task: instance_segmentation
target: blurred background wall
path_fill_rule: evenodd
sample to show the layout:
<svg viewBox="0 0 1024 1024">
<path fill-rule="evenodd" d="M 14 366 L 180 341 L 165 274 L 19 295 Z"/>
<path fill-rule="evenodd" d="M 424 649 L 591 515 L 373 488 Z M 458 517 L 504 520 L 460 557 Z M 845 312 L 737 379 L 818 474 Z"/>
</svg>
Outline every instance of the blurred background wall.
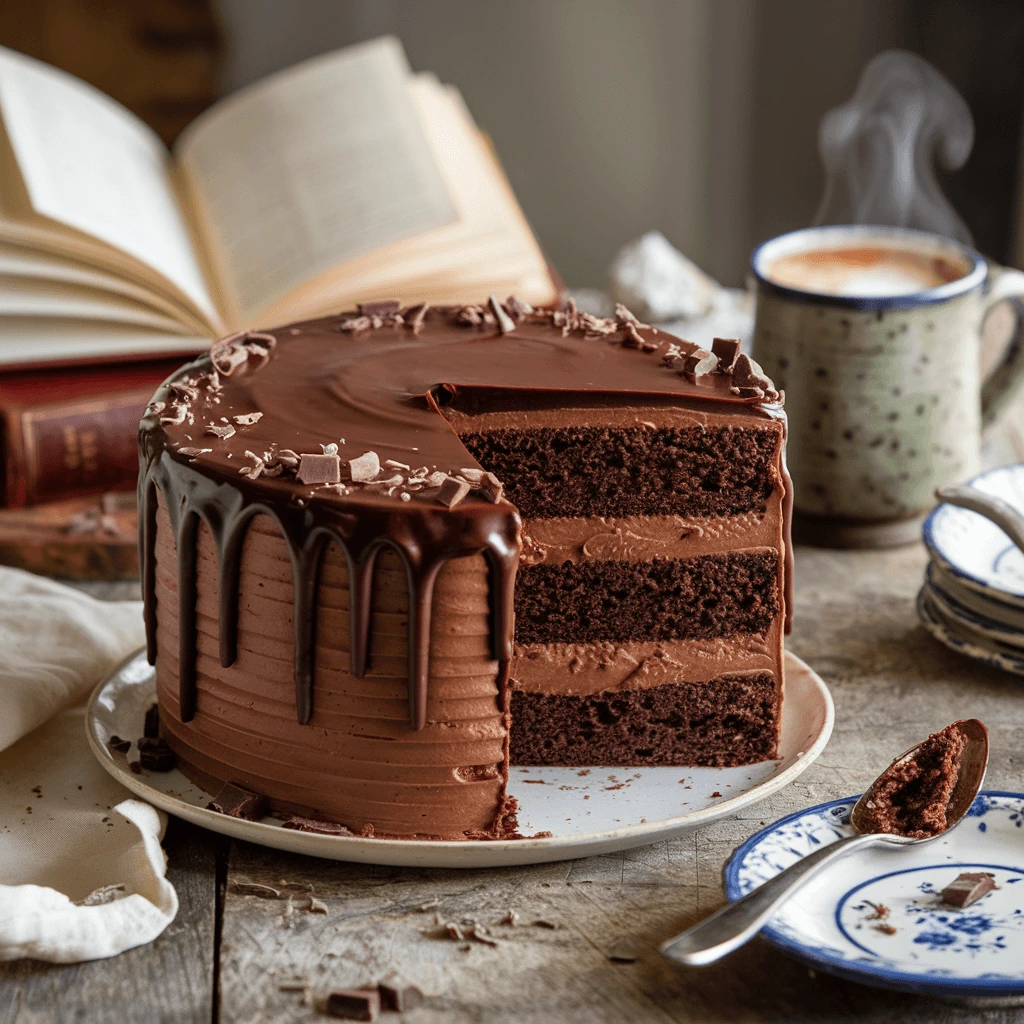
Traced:
<svg viewBox="0 0 1024 1024">
<path fill-rule="evenodd" d="M 599 285 L 618 246 L 653 227 L 726 284 L 740 284 L 752 246 L 772 234 L 809 223 L 820 199 L 822 182 L 816 147 L 817 124 L 826 110 L 850 97 L 864 64 L 880 50 L 903 46 L 931 60 L 964 95 L 974 112 L 977 142 L 967 166 L 946 182 L 947 191 L 987 255 L 1020 265 L 1024 257 L 1017 217 L 1024 82 L 1024 4 L 1014 0 L 648 0 L 142 0 L 36 0 L 31 4 L 3 4 L 0 41 L 69 69 L 110 92 L 155 124 L 168 141 L 211 99 L 306 57 L 388 32 L 400 36 L 415 70 L 430 70 L 459 87 L 480 125 L 490 133 L 524 209 L 553 261 L 570 285 Z M 140 52 L 122 57 L 118 49 L 134 43 Z"/>
</svg>

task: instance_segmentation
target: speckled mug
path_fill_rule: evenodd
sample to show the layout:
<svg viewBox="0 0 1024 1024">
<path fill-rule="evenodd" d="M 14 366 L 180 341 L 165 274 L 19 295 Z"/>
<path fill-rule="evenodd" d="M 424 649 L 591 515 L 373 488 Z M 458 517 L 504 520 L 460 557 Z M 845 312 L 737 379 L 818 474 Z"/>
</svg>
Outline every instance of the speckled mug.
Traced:
<svg viewBox="0 0 1024 1024">
<path fill-rule="evenodd" d="M 751 266 L 758 285 L 753 355 L 785 395 L 789 420 L 788 463 L 794 481 L 797 534 L 807 541 L 843 546 L 885 546 L 919 539 L 921 519 L 934 504 L 935 487 L 972 477 L 979 469 L 982 425 L 990 422 L 1024 376 L 1024 272 L 989 266 L 978 253 L 956 242 L 923 232 L 883 227 L 841 226 L 804 229 L 768 241 L 754 252 Z M 963 267 L 963 276 L 923 291 L 866 297 L 826 294 L 778 284 L 767 271 L 780 258 L 810 251 L 876 246 L 916 251 Z M 981 327 L 992 306 L 1001 301 L 1011 302 L 1017 319 L 1013 336 L 996 367 L 981 381 Z"/>
</svg>

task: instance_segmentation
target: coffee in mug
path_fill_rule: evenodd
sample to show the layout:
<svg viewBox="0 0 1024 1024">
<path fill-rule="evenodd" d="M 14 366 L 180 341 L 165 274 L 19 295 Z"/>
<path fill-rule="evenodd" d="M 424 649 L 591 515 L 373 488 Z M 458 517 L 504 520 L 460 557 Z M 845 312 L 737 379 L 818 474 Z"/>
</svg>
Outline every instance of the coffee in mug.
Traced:
<svg viewBox="0 0 1024 1024">
<path fill-rule="evenodd" d="M 758 286 L 753 355 L 785 395 L 789 422 L 788 461 L 794 482 L 797 535 L 812 541 L 852 546 L 900 543 L 917 539 L 922 518 L 934 504 L 935 487 L 969 478 L 979 470 L 982 423 L 990 421 L 1024 375 L 1024 273 L 991 266 L 971 248 L 929 233 L 889 227 L 840 226 L 805 229 L 768 241 L 753 254 L 752 267 Z M 1017 317 L 1016 333 L 999 365 L 982 382 L 980 370 L 981 324 L 994 303 L 1012 301 Z"/>
</svg>

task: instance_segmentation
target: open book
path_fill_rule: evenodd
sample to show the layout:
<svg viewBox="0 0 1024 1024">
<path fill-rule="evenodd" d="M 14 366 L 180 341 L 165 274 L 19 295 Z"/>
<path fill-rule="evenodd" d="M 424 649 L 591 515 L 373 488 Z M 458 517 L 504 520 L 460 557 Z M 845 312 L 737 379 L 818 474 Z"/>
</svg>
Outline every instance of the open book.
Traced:
<svg viewBox="0 0 1024 1024">
<path fill-rule="evenodd" d="M 305 62 L 226 98 L 194 121 L 169 153 L 152 131 L 115 101 L 62 71 L 0 47 L 0 366 L 79 362 L 199 351 L 221 334 L 333 313 L 374 297 L 461 303 L 514 293 L 537 305 L 557 297 L 551 273 L 491 149 L 454 89 L 425 74 L 412 75 L 398 40 L 387 37 Z"/>
</svg>

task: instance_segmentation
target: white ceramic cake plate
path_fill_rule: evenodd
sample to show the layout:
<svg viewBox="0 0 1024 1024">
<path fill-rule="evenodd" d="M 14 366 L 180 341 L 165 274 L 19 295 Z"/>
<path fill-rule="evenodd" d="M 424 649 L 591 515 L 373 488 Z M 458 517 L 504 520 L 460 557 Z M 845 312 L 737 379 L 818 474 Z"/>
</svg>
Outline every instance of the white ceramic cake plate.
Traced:
<svg viewBox="0 0 1024 1024">
<path fill-rule="evenodd" d="M 982 792 L 958 827 L 932 842 L 911 847 L 875 848 L 833 863 L 794 894 L 760 932 L 768 941 L 818 970 L 870 985 L 961 1000 L 1021 1001 L 1024 992 L 1024 793 Z M 726 898 L 738 899 L 808 853 L 852 834 L 849 818 L 856 796 L 806 809 L 774 823 L 741 844 L 724 869 Z M 968 908 L 956 909 L 941 903 L 938 893 L 962 872 L 992 872 L 998 888 Z"/>
<path fill-rule="evenodd" d="M 85 725 L 90 746 L 103 767 L 128 790 L 164 811 L 217 832 L 265 846 L 330 859 L 399 866 L 471 868 L 531 864 L 603 854 L 677 837 L 755 804 L 792 782 L 818 757 L 833 732 L 834 704 L 822 679 L 798 658 L 788 652 L 779 760 L 732 768 L 589 768 L 511 767 L 508 791 L 518 799 L 520 831 L 526 836 L 550 830 L 551 838 L 474 842 L 450 842 L 329 836 L 282 828 L 281 822 L 269 817 L 253 823 L 205 809 L 210 797 L 178 771 L 133 773 L 128 766 L 137 753 L 117 754 L 107 746 L 112 735 L 135 741 L 143 732 L 144 711 L 155 701 L 154 672 L 141 652 L 130 658 L 92 693 Z"/>
</svg>

